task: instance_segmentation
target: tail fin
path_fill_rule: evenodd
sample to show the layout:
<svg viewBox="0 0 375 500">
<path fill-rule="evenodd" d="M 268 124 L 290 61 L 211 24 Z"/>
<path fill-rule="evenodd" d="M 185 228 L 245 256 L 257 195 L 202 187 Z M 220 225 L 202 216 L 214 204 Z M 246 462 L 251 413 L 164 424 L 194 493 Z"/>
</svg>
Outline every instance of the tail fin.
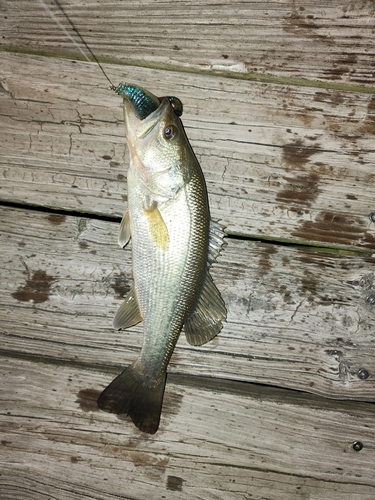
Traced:
<svg viewBox="0 0 375 500">
<path fill-rule="evenodd" d="M 158 385 L 150 387 L 143 384 L 144 380 L 141 371 L 132 364 L 125 369 L 118 377 L 113 380 L 101 394 L 98 399 L 98 404 L 99 408 L 105 411 L 118 414 L 127 414 L 141 431 L 148 433 L 153 434 L 158 430 L 166 380 L 166 374 L 165 372 Z"/>
</svg>

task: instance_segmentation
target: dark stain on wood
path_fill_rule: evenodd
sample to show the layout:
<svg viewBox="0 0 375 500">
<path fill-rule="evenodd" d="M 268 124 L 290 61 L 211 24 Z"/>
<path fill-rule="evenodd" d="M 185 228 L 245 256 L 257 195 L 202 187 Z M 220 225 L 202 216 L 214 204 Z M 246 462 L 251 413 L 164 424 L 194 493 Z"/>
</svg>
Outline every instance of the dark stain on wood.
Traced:
<svg viewBox="0 0 375 500">
<path fill-rule="evenodd" d="M 114 290 L 116 294 L 115 298 L 118 299 L 122 299 L 126 296 L 130 289 L 130 287 L 127 279 L 124 273 L 120 273 L 119 275 L 111 277 L 110 284 L 111 288 Z"/>
<path fill-rule="evenodd" d="M 340 80 L 345 75 L 350 75 L 350 77 L 358 82 L 357 78 L 353 77 L 352 70 L 352 66 L 356 65 L 358 61 L 358 57 L 357 54 L 347 54 L 343 53 L 336 60 L 332 60 L 332 64 L 330 69 L 324 71 L 324 75 L 322 78 L 329 80 Z"/>
<path fill-rule="evenodd" d="M 330 104 L 332 107 L 336 107 L 340 104 L 344 103 L 344 98 L 341 91 L 333 92 L 328 91 L 324 92 L 319 91 L 315 93 L 314 97 L 314 101 L 317 102 L 321 102 Z"/>
<path fill-rule="evenodd" d="M 282 159 L 285 164 L 292 168 L 304 168 L 305 164 L 309 161 L 310 157 L 318 152 L 319 148 L 318 144 L 313 148 L 306 146 L 302 139 L 297 139 L 283 146 Z"/>
<path fill-rule="evenodd" d="M 315 201 L 319 194 L 319 189 L 318 187 L 320 179 L 319 175 L 313 172 L 305 176 L 302 175 L 294 177 L 283 177 L 288 184 L 284 189 L 277 194 L 276 199 L 278 201 L 289 203 L 291 202 L 300 204 L 309 205 L 314 201 Z"/>
<path fill-rule="evenodd" d="M 370 100 L 367 108 L 368 118 L 375 122 L 375 96 L 372 96 Z"/>
<path fill-rule="evenodd" d="M 307 296 L 309 293 L 309 295 L 308 299 L 312 302 L 317 294 L 318 290 L 318 284 L 319 282 L 314 278 L 310 276 L 307 276 L 303 278 L 302 277 L 300 291 Z"/>
<path fill-rule="evenodd" d="M 151 467 L 160 471 L 164 473 L 169 462 L 169 457 L 156 457 L 146 452 L 133 452 L 129 454 L 132 461 L 136 467 Z"/>
<path fill-rule="evenodd" d="M 302 263 L 306 264 L 309 268 L 317 266 L 321 268 L 332 268 L 332 269 L 336 268 L 335 259 L 341 256 L 335 256 L 333 253 L 328 259 L 325 255 L 323 259 L 321 252 L 312 252 L 308 250 L 302 249 L 298 249 L 298 260 Z M 306 269 L 304 272 L 305 275 L 308 276 L 312 273 Z"/>
<path fill-rule="evenodd" d="M 176 491 L 177 491 L 181 492 L 183 488 L 183 483 L 185 480 L 180 477 L 176 476 L 169 475 L 167 478 L 166 486 L 167 490 Z"/>
<path fill-rule="evenodd" d="M 181 405 L 182 405 L 183 395 L 179 393 L 173 391 L 173 392 L 167 387 L 164 395 L 163 404 L 163 413 L 168 414 L 176 415 L 179 413 Z"/>
<path fill-rule="evenodd" d="M 288 304 L 294 304 L 291 291 L 289 290 L 288 289 L 286 285 L 281 285 L 279 289 L 279 292 L 282 297 L 284 302 Z"/>
<path fill-rule="evenodd" d="M 265 270 L 268 270 L 272 268 L 272 264 L 271 260 L 270 260 L 273 254 L 277 253 L 277 250 L 275 246 L 267 245 L 262 245 L 262 252 L 258 263 L 261 268 Z"/>
<path fill-rule="evenodd" d="M 369 102 L 369 103 L 367 107 L 367 114 L 363 124 L 359 129 L 360 133 L 371 134 L 375 134 L 375 96 L 373 96 Z"/>
<path fill-rule="evenodd" d="M 84 241 L 80 241 L 79 244 L 80 249 L 84 250 L 88 248 L 89 247 L 88 243 Z"/>
<path fill-rule="evenodd" d="M 35 304 L 42 303 L 48 300 L 50 292 L 51 285 L 55 279 L 55 277 L 47 275 L 46 271 L 38 270 L 33 273 L 32 277 L 26 280 L 26 285 L 19 287 L 17 291 L 11 294 L 12 297 L 17 300 L 23 302 L 28 302 L 32 300 Z"/>
<path fill-rule="evenodd" d="M 93 411 L 99 411 L 99 408 L 97 404 L 97 400 L 101 392 L 100 390 L 90 389 L 83 389 L 78 392 L 78 396 L 76 401 L 84 412 Z"/>
<path fill-rule="evenodd" d="M 66 216 L 64 215 L 54 214 L 50 214 L 47 218 L 48 221 L 54 225 L 59 225 L 65 222 L 66 220 Z"/>
<path fill-rule="evenodd" d="M 327 243 L 338 244 L 350 246 L 355 245 L 361 246 L 367 248 L 373 248 L 375 244 L 375 236 L 368 231 L 367 222 L 362 218 L 351 215 L 347 215 L 330 212 L 320 212 L 314 221 L 303 221 L 299 227 L 291 234 L 299 238 Z"/>
<path fill-rule="evenodd" d="M 374 248 L 375 244 L 375 236 L 366 231 L 363 237 L 363 246 L 367 248 Z"/>
<path fill-rule="evenodd" d="M 326 70 L 323 71 L 323 76 L 321 77 L 327 80 L 334 80 L 332 81 L 340 80 L 343 76 L 349 72 L 351 72 L 349 68 L 345 66 L 341 66 L 333 65 L 330 69 Z"/>
<path fill-rule="evenodd" d="M 320 33 L 319 31 L 321 27 L 314 19 L 314 15 L 303 15 L 304 7 L 299 7 L 299 9 L 295 8 L 285 19 L 283 25 L 283 29 L 287 32 L 292 34 L 298 37 L 302 36 L 313 39 L 314 41 L 319 40 L 324 43 L 332 44 L 333 42 L 331 36 Z"/>
</svg>

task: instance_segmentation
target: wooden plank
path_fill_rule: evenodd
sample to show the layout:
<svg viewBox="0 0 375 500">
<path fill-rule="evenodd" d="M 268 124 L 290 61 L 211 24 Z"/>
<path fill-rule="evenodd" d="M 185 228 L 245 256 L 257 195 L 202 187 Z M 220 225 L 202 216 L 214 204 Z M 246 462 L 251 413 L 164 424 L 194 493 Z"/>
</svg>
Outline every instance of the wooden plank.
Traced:
<svg viewBox="0 0 375 500">
<path fill-rule="evenodd" d="M 62 4 L 84 38 L 97 55 L 122 62 L 161 67 L 185 68 L 191 71 L 219 72 L 248 77 L 267 79 L 275 77 L 301 83 L 306 79 L 313 81 L 319 80 L 328 85 L 333 83 L 375 86 L 374 61 L 375 55 L 373 26 L 375 17 L 373 1 L 344 2 L 337 0 L 305 0 L 302 7 L 291 0 L 280 2 L 274 0 L 250 2 L 221 0 L 211 3 L 194 0 L 156 2 L 149 0 L 128 2 L 105 0 L 99 2 L 71 0 L 64 0 Z M 51 19 L 40 2 L 16 1 L 8 0 L 2 2 L 1 32 L 3 45 L 27 51 L 50 51 L 54 54 L 73 51 L 81 57 L 76 48 Z M 52 1 L 46 3 L 71 34 L 71 28 Z"/>
<path fill-rule="evenodd" d="M 375 436 L 372 405 L 360 403 L 338 403 L 333 406 L 327 400 L 291 394 L 286 391 L 235 383 L 215 382 L 194 377 L 193 384 L 185 384 L 184 378 L 168 384 L 160 429 L 155 436 L 143 435 L 126 419 L 99 411 L 96 406 L 97 388 L 104 386 L 107 377 L 100 373 L 73 367 L 34 363 L 17 359 L 1 358 L 2 383 L 1 400 L 1 462 L 0 489 L 3 500 L 50 498 L 58 500 L 100 500 L 160 498 L 203 499 L 250 499 L 291 500 L 305 498 L 316 500 L 373 500 L 375 483 L 373 465 L 375 458 Z M 355 441 L 363 444 L 362 450 L 357 452 L 352 448 Z"/>
<path fill-rule="evenodd" d="M 375 279 L 374 258 L 341 255 L 262 243 L 229 239 L 228 244 L 213 271 L 215 281 L 222 292 L 228 311 L 228 320 L 219 336 L 205 346 L 191 347 L 182 334 L 169 367 L 171 373 L 201 375 L 259 383 L 301 390 L 333 398 L 375 401 L 375 357 L 373 335 L 375 324 Z M 129 249 L 123 250 L 116 245 L 118 224 L 112 222 L 32 211 L 3 208 L 1 212 L 1 243 L 3 263 L 1 267 L 0 314 L 1 349 L 4 355 L 38 356 L 56 362 L 78 362 L 118 371 L 136 358 L 142 344 L 142 324 L 123 332 L 113 331 L 112 319 L 131 283 L 131 261 Z"/>
<path fill-rule="evenodd" d="M 222 220 L 231 234 L 346 248 L 375 248 L 375 223 L 368 217 L 375 212 L 373 194 L 375 187 L 374 163 L 375 97 L 368 94 L 317 90 L 313 88 L 245 82 L 228 79 L 130 67 L 126 70 L 126 77 L 160 95 L 177 94 L 185 104 L 184 123 L 207 180 L 213 216 Z M 122 216 L 126 198 L 126 156 L 121 100 L 108 92 L 96 65 L 53 59 L 2 53 L 0 57 L 3 92 L 0 99 L 1 171 L 0 199 L 10 201 L 103 215 Z M 113 81 L 118 82 L 124 79 L 122 67 L 107 67 Z"/>
</svg>

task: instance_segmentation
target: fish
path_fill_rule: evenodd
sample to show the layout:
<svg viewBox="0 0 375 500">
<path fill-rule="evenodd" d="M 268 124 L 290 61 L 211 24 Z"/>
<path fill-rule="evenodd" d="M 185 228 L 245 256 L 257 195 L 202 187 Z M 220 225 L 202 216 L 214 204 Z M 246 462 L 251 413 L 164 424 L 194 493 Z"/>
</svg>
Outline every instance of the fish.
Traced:
<svg viewBox="0 0 375 500">
<path fill-rule="evenodd" d="M 222 329 L 227 313 L 224 301 L 210 274 L 210 267 L 216 260 L 224 244 L 225 230 L 219 222 L 211 218 L 206 184 L 202 170 L 190 144 L 180 118 L 183 111 L 182 102 L 175 96 L 157 97 L 139 86 L 122 83 L 115 90 L 123 99 L 125 134 L 130 158 L 127 176 L 128 205 L 120 225 L 118 244 L 124 248 L 131 240 L 133 279 L 134 283 L 116 314 L 113 323 L 115 329 L 127 329 L 143 321 L 143 344 L 138 358 L 110 383 L 99 396 L 98 405 L 101 410 L 121 415 L 127 414 L 139 430 L 154 435 L 159 427 L 169 361 L 182 329 L 191 345 L 201 345 L 213 339 Z"/>
</svg>

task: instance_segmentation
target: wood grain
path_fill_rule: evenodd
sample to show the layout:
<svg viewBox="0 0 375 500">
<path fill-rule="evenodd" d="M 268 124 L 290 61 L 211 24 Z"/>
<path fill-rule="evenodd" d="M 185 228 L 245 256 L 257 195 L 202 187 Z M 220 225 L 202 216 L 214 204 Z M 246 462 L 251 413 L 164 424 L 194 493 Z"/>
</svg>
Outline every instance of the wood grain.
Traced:
<svg viewBox="0 0 375 500">
<path fill-rule="evenodd" d="M 62 4 L 79 31 L 96 55 L 109 58 L 114 61 L 157 67 L 184 69 L 189 71 L 222 72 L 238 77 L 268 79 L 273 77 L 304 85 L 304 80 L 321 81 L 325 86 L 349 84 L 364 86 L 375 86 L 374 60 L 375 56 L 373 26 L 375 17 L 373 1 L 308 0 L 299 5 L 292 0 L 277 2 L 273 0 L 251 2 L 220 0 L 213 3 L 190 0 L 179 1 L 173 0 L 159 1 L 147 0 L 128 2 L 105 0 L 99 2 L 71 0 L 63 0 Z M 1 18 L 2 44 L 9 48 L 30 51 L 49 51 L 54 54 L 74 53 L 76 57 L 82 57 L 76 48 L 57 26 L 40 2 L 16 1 L 9 0 L 1 2 L 3 14 Z M 54 14 L 72 35 L 71 27 L 53 2 L 46 2 Z"/>
<path fill-rule="evenodd" d="M 323 399 L 296 395 L 292 396 L 289 391 L 262 388 L 235 383 L 215 382 L 195 377 L 190 385 L 183 377 L 167 384 L 160 432 L 155 436 L 141 435 L 129 420 L 99 411 L 96 405 L 97 390 L 106 384 L 106 376 L 99 372 L 66 366 L 35 363 L 17 359 L 1 358 L 3 388 L 1 395 L 1 464 L 0 489 L 4 500 L 45 498 L 102 500 L 160 498 L 203 499 L 249 499 L 292 500 L 302 498 L 344 500 L 372 500 L 375 483 L 373 465 L 375 458 L 375 436 L 373 428 L 373 413 L 369 405 L 340 403 L 333 406 Z M 363 443 L 361 452 L 353 451 L 353 442 Z"/>
<path fill-rule="evenodd" d="M 229 239 L 228 244 L 213 270 L 214 279 L 222 293 L 228 309 L 228 320 L 219 336 L 205 346 L 194 348 L 181 336 L 169 367 L 171 373 L 203 375 L 272 385 L 311 392 L 333 398 L 374 401 L 375 355 L 373 341 L 375 321 L 375 276 L 374 259 L 355 256 L 343 256 L 301 248 L 286 247 L 262 243 Z M 58 362 L 78 362 L 117 371 L 135 359 L 142 344 L 142 324 L 123 332 L 113 331 L 112 319 L 131 283 L 131 263 L 130 250 L 117 247 L 117 223 L 25 210 L 1 209 L 1 244 L 4 264 L 0 272 L 2 284 L 0 317 L 2 354 L 23 353 L 27 358 L 35 356 Z"/>
<path fill-rule="evenodd" d="M 125 146 L 121 99 L 110 91 L 96 64 L 77 61 L 83 57 L 51 19 L 45 6 L 73 33 L 54 3 L 4 0 L 0 6 L 0 346 L 2 386 L 0 393 L 0 496 L 2 500 L 143 500 L 147 498 L 221 500 L 371 500 L 375 497 L 374 454 L 375 357 L 373 335 L 375 324 L 375 174 L 375 113 L 374 28 L 374 1 L 307 0 L 301 5 L 293 1 L 177 1 L 63 0 L 63 6 L 116 85 L 125 80 L 143 86 L 158 95 L 177 95 L 184 103 L 183 123 L 206 177 L 213 216 L 225 222 L 230 238 L 212 273 L 228 307 L 228 320 L 218 338 L 198 349 L 187 344 L 183 332 L 170 362 L 160 430 L 154 437 L 140 433 L 128 419 L 98 411 L 96 396 L 121 369 L 136 358 L 142 345 L 142 324 L 121 333 L 112 329 L 112 318 L 132 283 L 130 251 L 117 247 L 118 222 L 126 206 L 128 153 Z"/>
<path fill-rule="evenodd" d="M 317 90 L 313 88 L 236 81 L 228 79 L 130 67 L 126 71 L 126 77 L 160 95 L 177 94 L 185 104 L 183 119 L 191 142 L 203 169 L 207 181 L 213 216 L 222 220 L 230 234 L 343 248 L 373 249 L 375 241 L 375 225 L 369 217 L 375 210 L 373 195 L 375 187 L 374 165 L 375 97 L 368 94 Z M 121 100 L 107 91 L 96 65 L 53 59 L 2 53 L 0 57 L 3 92 L 0 99 L 1 169 L 0 198 L 7 201 L 103 215 L 122 216 L 126 198 L 126 156 Z M 123 71 L 118 67 L 111 66 L 108 71 L 116 83 L 124 79 Z"/>
</svg>

